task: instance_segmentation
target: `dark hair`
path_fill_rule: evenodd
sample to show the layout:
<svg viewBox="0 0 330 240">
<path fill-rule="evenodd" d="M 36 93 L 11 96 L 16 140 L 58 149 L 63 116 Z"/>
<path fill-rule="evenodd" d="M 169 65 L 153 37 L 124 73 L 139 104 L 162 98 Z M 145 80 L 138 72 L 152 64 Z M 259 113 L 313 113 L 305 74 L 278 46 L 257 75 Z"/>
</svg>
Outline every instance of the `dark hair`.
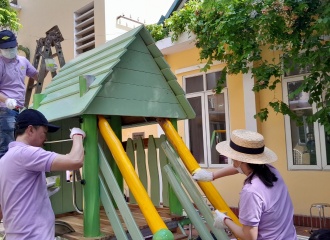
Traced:
<svg viewBox="0 0 330 240">
<path fill-rule="evenodd" d="M 24 134 L 25 131 L 28 127 L 29 126 L 22 128 L 15 128 L 14 133 L 15 139 L 19 136 Z M 33 128 L 37 129 L 41 126 L 32 126 Z"/>
<path fill-rule="evenodd" d="M 253 176 L 256 175 L 265 185 L 266 186 L 270 188 L 274 186 L 274 184 L 272 184 L 278 180 L 278 179 L 276 176 L 269 168 L 266 164 L 252 164 L 248 163 L 248 165 L 253 171 L 251 175 L 247 177 L 247 178 L 244 183 L 251 183 Z"/>
<path fill-rule="evenodd" d="M 312 235 L 310 236 L 309 240 L 330 240 L 330 230 L 326 229 L 321 229 L 313 231 Z"/>
</svg>

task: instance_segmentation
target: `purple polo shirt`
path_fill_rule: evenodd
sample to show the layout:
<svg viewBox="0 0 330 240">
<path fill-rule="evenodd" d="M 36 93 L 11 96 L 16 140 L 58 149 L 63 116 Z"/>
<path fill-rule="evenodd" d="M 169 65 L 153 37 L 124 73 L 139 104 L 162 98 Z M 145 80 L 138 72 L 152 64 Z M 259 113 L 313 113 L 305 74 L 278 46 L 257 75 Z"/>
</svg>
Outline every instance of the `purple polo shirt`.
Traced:
<svg viewBox="0 0 330 240">
<path fill-rule="evenodd" d="M 14 59 L 7 59 L 0 55 L 0 93 L 1 93 L 8 97 L 16 100 L 19 106 L 24 106 L 25 96 L 26 89 L 24 81 L 26 76 L 30 77 L 34 77 L 37 73 L 37 71 L 25 57 L 18 56 Z M 5 103 L 0 102 L 0 107 L 6 107 Z"/>
<path fill-rule="evenodd" d="M 57 155 L 56 153 L 47 151 L 41 148 L 31 146 L 21 142 L 14 141 L 9 144 L 9 150 L 0 160 L 0 204 L 2 207 L 5 231 L 7 240 L 54 240 L 55 234 L 55 218 L 47 192 L 45 172 L 49 172 L 53 161 Z"/>
<path fill-rule="evenodd" d="M 239 219 L 242 224 L 249 226 L 254 226 L 258 227 L 258 240 L 297 240 L 296 231 L 293 222 L 293 205 L 286 186 L 280 174 L 274 167 L 267 165 L 273 173 L 277 176 L 278 180 L 274 182 L 274 186 L 271 188 L 266 187 L 258 177 L 254 176 L 251 184 L 248 183 L 244 185 L 240 194 L 239 211 Z"/>
</svg>

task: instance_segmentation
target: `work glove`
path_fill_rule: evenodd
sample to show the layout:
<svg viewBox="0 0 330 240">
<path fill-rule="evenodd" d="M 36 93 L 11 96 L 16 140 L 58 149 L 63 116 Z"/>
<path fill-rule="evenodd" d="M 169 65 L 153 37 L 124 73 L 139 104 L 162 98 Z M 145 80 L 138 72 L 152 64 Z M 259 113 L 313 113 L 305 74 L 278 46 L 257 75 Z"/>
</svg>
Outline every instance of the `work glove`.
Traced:
<svg viewBox="0 0 330 240">
<path fill-rule="evenodd" d="M 206 182 L 213 181 L 213 173 L 203 169 L 198 168 L 200 169 L 198 169 L 193 173 L 192 177 L 194 180 L 199 181 Z"/>
<path fill-rule="evenodd" d="M 11 109 L 15 109 L 17 106 L 17 101 L 15 99 L 7 98 L 5 102 L 7 108 Z"/>
<path fill-rule="evenodd" d="M 227 228 L 227 227 L 224 222 L 225 219 L 228 219 L 233 220 L 225 214 L 217 210 L 215 210 L 214 215 L 214 222 L 213 226 L 216 228 L 221 229 Z"/>
<path fill-rule="evenodd" d="M 73 127 L 75 128 L 70 129 L 71 133 L 70 134 L 70 138 L 72 139 L 74 135 L 81 135 L 84 139 L 86 136 L 86 135 L 84 131 L 79 128 Z"/>
</svg>

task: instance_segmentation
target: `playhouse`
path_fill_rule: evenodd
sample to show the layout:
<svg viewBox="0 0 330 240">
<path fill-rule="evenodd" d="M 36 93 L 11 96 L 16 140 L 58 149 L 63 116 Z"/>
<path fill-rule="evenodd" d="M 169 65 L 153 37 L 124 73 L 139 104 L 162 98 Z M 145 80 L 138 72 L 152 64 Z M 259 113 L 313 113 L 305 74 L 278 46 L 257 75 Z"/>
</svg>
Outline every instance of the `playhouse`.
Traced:
<svg viewBox="0 0 330 240">
<path fill-rule="evenodd" d="M 194 118 L 195 114 L 177 80 L 149 33 L 144 26 L 140 26 L 94 49 L 82 54 L 64 65 L 41 94 L 34 94 L 33 107 L 43 113 L 49 121 L 61 126 L 59 131 L 48 136 L 49 143 L 45 147 L 49 150 L 67 154 L 71 144 L 66 140 L 71 127 L 80 127 L 88 134 L 84 141 L 85 151 L 85 159 L 81 177 L 73 178 L 73 182 L 66 178 L 66 172 L 55 172 L 51 175 L 61 175 L 61 190 L 50 198 L 55 214 L 62 217 L 61 221 L 67 221 L 72 227 L 72 232 L 62 236 L 68 239 L 81 239 L 85 237 L 92 239 L 184 239 L 175 236 L 174 230 L 189 222 L 195 225 L 204 239 L 212 239 L 208 228 L 203 225 L 209 225 L 219 239 L 229 239 L 223 230 L 212 229 L 212 217 L 211 212 L 189 175 L 199 167 L 175 129 L 177 120 Z M 165 132 L 165 136 L 151 136 L 147 139 L 128 140 L 125 144 L 121 140 L 121 132 L 124 127 L 159 124 Z M 232 213 L 211 183 L 199 183 L 200 187 L 214 207 L 221 210 L 226 210 L 233 220 L 237 221 L 237 217 Z M 129 203 L 123 193 L 124 182 L 129 186 Z M 137 212 L 143 215 L 143 226 L 137 221 Z M 193 207 L 192 200 L 199 209 Z M 69 215 L 75 211 L 82 213 Z M 188 189 L 190 197 L 184 192 Z M 187 214 L 183 216 L 183 208 Z"/>
</svg>

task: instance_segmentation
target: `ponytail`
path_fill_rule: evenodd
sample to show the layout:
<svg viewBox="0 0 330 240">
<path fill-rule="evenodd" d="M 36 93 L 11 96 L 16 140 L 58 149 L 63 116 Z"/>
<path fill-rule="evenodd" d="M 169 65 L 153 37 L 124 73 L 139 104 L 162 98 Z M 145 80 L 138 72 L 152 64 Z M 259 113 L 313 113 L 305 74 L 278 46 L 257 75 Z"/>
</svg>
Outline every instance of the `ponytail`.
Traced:
<svg viewBox="0 0 330 240">
<path fill-rule="evenodd" d="M 276 176 L 269 168 L 266 164 L 252 164 L 248 163 L 248 165 L 253 171 L 251 175 L 246 179 L 244 183 L 251 183 L 253 176 L 256 175 L 265 185 L 266 186 L 270 188 L 274 186 L 274 184 L 272 184 L 278 180 L 278 179 Z"/>
</svg>

